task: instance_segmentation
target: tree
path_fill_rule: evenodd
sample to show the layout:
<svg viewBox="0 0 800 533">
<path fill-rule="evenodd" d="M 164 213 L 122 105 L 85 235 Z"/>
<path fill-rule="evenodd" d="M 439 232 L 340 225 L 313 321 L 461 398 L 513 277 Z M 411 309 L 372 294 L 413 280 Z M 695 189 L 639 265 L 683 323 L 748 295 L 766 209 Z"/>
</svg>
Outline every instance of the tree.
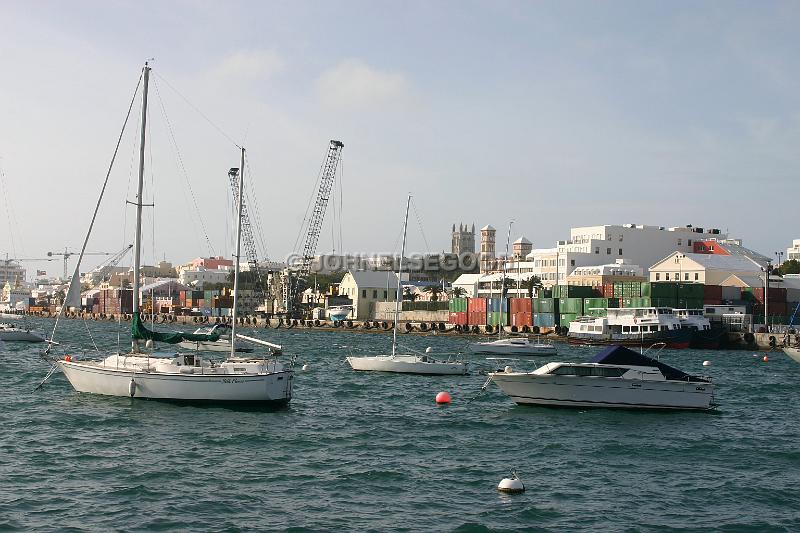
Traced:
<svg viewBox="0 0 800 533">
<path fill-rule="evenodd" d="M 131 287 L 131 283 L 129 279 L 126 278 L 121 281 L 121 288 L 124 289 L 130 289 Z"/>
<path fill-rule="evenodd" d="M 791 259 L 786 261 L 780 265 L 777 270 L 779 271 L 781 275 L 792 274 L 800 274 L 800 261 L 795 259 Z"/>
<path fill-rule="evenodd" d="M 465 296 L 466 294 L 466 290 L 462 287 L 453 287 L 450 291 L 450 297 L 453 298 L 461 298 Z"/>
<path fill-rule="evenodd" d="M 543 285 L 541 279 L 537 276 L 534 275 L 529 278 L 525 280 L 524 285 L 527 290 L 529 298 L 532 298 L 534 290 L 539 290 L 543 289 Z"/>
<path fill-rule="evenodd" d="M 403 300 L 415 301 L 417 298 L 417 294 L 413 293 L 411 289 L 407 286 L 404 290 L 403 295 Z"/>
<path fill-rule="evenodd" d="M 438 285 L 430 285 L 423 288 L 423 292 L 430 293 L 432 297 L 429 299 L 433 302 L 439 301 L 439 294 L 443 292 L 442 286 Z"/>
</svg>

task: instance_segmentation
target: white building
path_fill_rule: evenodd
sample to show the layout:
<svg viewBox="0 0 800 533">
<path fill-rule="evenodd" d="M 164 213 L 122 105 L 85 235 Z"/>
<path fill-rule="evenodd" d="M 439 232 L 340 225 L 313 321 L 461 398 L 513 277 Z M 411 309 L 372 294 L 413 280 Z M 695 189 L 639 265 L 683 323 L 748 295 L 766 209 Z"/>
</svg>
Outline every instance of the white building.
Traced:
<svg viewBox="0 0 800 533">
<path fill-rule="evenodd" d="M 676 281 L 714 285 L 720 285 L 732 275 L 751 277 L 757 277 L 762 274 L 760 265 L 748 257 L 737 255 L 718 255 L 674 252 L 650 267 L 649 278 L 650 282 L 669 281 Z"/>
<path fill-rule="evenodd" d="M 395 273 L 390 271 L 374 271 L 364 270 L 362 271 L 347 271 L 339 285 L 339 295 L 351 298 L 353 308 L 352 316 L 359 320 L 373 318 L 376 302 L 396 301 L 397 285 L 397 277 Z"/>
<path fill-rule="evenodd" d="M 800 261 L 800 239 L 794 239 L 792 242 L 792 247 L 788 248 L 786 254 L 786 260 L 796 260 Z"/>
<path fill-rule="evenodd" d="M 26 271 L 23 267 L 14 261 L 6 259 L 7 260 L 0 260 L 0 285 L 10 282 L 14 286 L 18 281 L 21 282 L 25 281 Z"/>
<path fill-rule="evenodd" d="M 178 278 L 181 284 L 199 289 L 206 283 L 226 283 L 232 272 L 232 269 L 225 267 L 217 269 L 207 269 L 203 267 L 199 267 L 195 269 L 182 269 Z"/>
</svg>

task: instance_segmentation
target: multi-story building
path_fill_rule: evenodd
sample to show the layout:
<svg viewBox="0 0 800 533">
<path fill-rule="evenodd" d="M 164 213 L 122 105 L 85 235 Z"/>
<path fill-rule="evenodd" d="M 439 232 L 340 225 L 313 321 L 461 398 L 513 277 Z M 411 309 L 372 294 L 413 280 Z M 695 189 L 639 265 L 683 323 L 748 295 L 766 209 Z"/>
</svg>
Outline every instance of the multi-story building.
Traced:
<svg viewBox="0 0 800 533">
<path fill-rule="evenodd" d="M 496 268 L 496 251 L 495 247 L 496 235 L 496 230 L 490 224 L 480 229 L 480 272 L 490 272 Z"/>
<path fill-rule="evenodd" d="M 212 269 L 207 269 L 203 267 L 195 269 L 185 269 L 181 271 L 178 278 L 182 284 L 200 289 L 207 283 L 226 283 L 234 270 L 230 268 Z"/>
<path fill-rule="evenodd" d="M 460 224 L 457 231 L 455 224 L 452 227 L 452 236 L 451 253 L 457 255 L 465 253 L 475 254 L 475 227 L 473 223 L 470 227 L 465 224 Z"/>
<path fill-rule="evenodd" d="M 566 278 L 566 285 L 574 285 L 600 287 L 607 283 L 633 281 L 648 281 L 641 266 L 625 263 L 624 260 L 618 259 L 616 263 L 596 266 L 586 266 L 576 267 Z"/>
<path fill-rule="evenodd" d="M 792 247 L 788 248 L 786 254 L 786 260 L 796 260 L 800 261 L 800 239 L 794 239 L 792 242 Z"/>
<path fill-rule="evenodd" d="M 18 280 L 21 282 L 25 280 L 26 270 L 19 264 L 12 260 L 5 259 L 7 260 L 0 260 L 0 284 L 4 284 L 9 281 L 12 285 L 16 284 Z"/>
<path fill-rule="evenodd" d="M 526 258 L 532 251 L 533 247 L 532 242 L 523 236 L 522 236 L 513 242 L 512 247 L 512 254 L 514 259 L 518 260 Z"/>
</svg>

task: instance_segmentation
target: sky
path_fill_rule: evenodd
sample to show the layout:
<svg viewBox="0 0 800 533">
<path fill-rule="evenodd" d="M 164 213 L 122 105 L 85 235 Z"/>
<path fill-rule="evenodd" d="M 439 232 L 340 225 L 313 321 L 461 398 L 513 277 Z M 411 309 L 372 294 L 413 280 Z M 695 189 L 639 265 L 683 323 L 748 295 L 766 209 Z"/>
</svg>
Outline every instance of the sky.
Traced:
<svg viewBox="0 0 800 533">
<path fill-rule="evenodd" d="M 500 240 L 510 219 L 515 221 L 512 239 L 523 234 L 537 247 L 551 247 L 577 226 L 632 223 L 717 227 L 770 257 L 799 237 L 800 147 L 800 4 L 789 2 L 558 2 L 450 1 L 246 2 L 142 1 L 22 2 L 0 1 L 0 176 L 0 255 L 34 259 L 81 246 L 144 62 L 152 57 L 145 195 L 144 262 L 185 262 L 197 256 L 232 253 L 232 211 L 226 171 L 239 163 L 237 144 L 247 147 L 249 181 L 264 254 L 280 261 L 295 250 L 299 232 L 330 138 L 344 142 L 334 224 L 331 204 L 317 252 L 397 253 L 407 193 L 414 195 L 408 250 L 421 252 L 449 250 L 452 223 L 493 224 Z M 114 253 L 133 242 L 134 201 L 140 106 L 135 103 L 87 250 Z M 60 274 L 61 262 L 25 261 L 26 267 Z M 106 258 L 88 255 L 83 271 Z"/>
</svg>

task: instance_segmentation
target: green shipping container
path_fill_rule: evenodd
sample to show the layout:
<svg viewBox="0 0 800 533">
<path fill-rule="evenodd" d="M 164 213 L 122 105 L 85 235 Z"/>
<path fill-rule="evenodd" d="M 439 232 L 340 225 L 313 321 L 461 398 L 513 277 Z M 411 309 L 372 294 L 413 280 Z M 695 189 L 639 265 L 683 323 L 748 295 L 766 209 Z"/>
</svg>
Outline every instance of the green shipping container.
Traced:
<svg viewBox="0 0 800 533">
<path fill-rule="evenodd" d="M 584 311 L 588 313 L 589 309 L 596 309 L 619 308 L 619 298 L 585 298 L 584 301 Z"/>
<path fill-rule="evenodd" d="M 457 298 L 449 300 L 449 312 L 467 312 L 467 302 L 466 298 Z"/>
<path fill-rule="evenodd" d="M 677 298 L 677 288 L 678 284 L 674 282 L 642 282 L 642 296 L 649 296 L 653 298 L 668 298 L 673 299 Z"/>
<path fill-rule="evenodd" d="M 682 309 L 702 309 L 704 304 L 703 298 L 679 298 L 677 301 L 677 308 Z"/>
<path fill-rule="evenodd" d="M 551 313 L 558 314 L 558 300 L 553 298 L 535 298 L 532 304 L 534 313 Z"/>
<path fill-rule="evenodd" d="M 677 296 L 680 300 L 682 298 L 691 299 L 704 299 L 704 285 L 699 283 L 679 283 L 677 290 Z"/>
<path fill-rule="evenodd" d="M 553 287 L 553 298 L 589 298 L 595 296 L 595 291 L 593 287 L 588 286 L 566 285 L 557 285 Z"/>
<path fill-rule="evenodd" d="M 559 312 L 563 314 L 583 314 L 583 298 L 559 298 Z"/>
<path fill-rule="evenodd" d="M 507 325 L 506 321 L 507 317 L 506 313 L 496 312 L 487 312 L 487 325 L 497 326 L 498 325 Z"/>
<path fill-rule="evenodd" d="M 568 327 L 571 321 L 577 320 L 578 314 L 570 313 L 561 313 L 560 316 L 560 321 L 559 325 L 563 327 Z"/>
</svg>

